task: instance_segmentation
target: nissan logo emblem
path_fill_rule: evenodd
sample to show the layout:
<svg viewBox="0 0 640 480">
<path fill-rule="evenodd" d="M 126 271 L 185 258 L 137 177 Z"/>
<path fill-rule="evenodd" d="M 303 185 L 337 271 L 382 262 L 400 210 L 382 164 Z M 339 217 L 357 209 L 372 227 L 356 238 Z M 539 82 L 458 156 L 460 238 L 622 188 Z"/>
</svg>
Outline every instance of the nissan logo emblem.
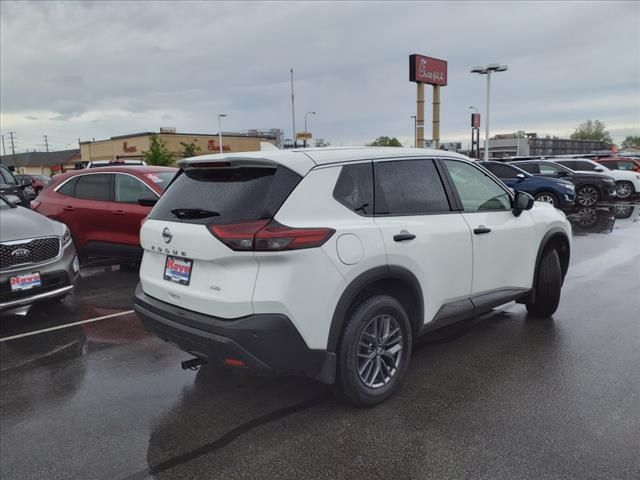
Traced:
<svg viewBox="0 0 640 480">
<path fill-rule="evenodd" d="M 172 235 L 169 229 L 170 228 L 165 227 L 162 232 L 162 236 L 164 240 L 167 244 L 171 242 L 173 236 Z"/>
<path fill-rule="evenodd" d="M 18 258 L 25 258 L 29 256 L 31 252 L 27 249 L 23 248 L 19 248 L 11 252 L 11 256 Z"/>
</svg>

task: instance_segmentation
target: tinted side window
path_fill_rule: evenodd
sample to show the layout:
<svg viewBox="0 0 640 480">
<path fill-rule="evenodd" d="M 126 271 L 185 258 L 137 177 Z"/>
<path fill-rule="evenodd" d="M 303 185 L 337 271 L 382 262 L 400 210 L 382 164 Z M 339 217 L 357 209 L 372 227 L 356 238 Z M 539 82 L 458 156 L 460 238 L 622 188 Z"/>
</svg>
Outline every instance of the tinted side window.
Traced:
<svg viewBox="0 0 640 480">
<path fill-rule="evenodd" d="M 63 195 L 69 196 L 71 197 L 75 196 L 75 186 L 79 177 L 75 177 L 65 183 L 62 187 L 57 190 L 57 192 Z"/>
<path fill-rule="evenodd" d="M 375 190 L 375 214 L 380 215 L 403 215 L 424 214 L 450 211 L 450 206 L 444 190 L 443 184 L 432 160 L 405 160 L 401 161 L 378 162 L 374 164 Z"/>
<path fill-rule="evenodd" d="M 577 161 L 575 162 L 576 166 L 576 169 L 579 170 L 588 171 L 592 171 L 596 169 L 597 167 L 588 162 L 581 161 Z"/>
<path fill-rule="evenodd" d="M 75 197 L 81 199 L 99 201 L 110 201 L 111 180 L 112 174 L 90 174 L 88 175 L 83 175 L 78 178 L 75 189 Z"/>
<path fill-rule="evenodd" d="M 464 212 L 469 212 L 485 210 L 507 210 L 511 209 L 511 197 L 503 188 L 485 173 L 479 169 L 462 161 L 444 160 L 444 163 L 455 186 L 463 206 Z"/>
<path fill-rule="evenodd" d="M 540 171 L 542 174 L 549 175 L 558 175 L 558 173 L 563 172 L 567 172 L 562 167 L 555 165 L 547 163 L 540 165 Z"/>
<path fill-rule="evenodd" d="M 605 163 L 605 165 L 612 169 L 629 170 L 633 170 L 633 169 L 635 165 L 633 162 L 627 161 L 616 161 L 618 162 L 613 162 Z"/>
<path fill-rule="evenodd" d="M 116 202 L 137 204 L 139 199 L 144 198 L 158 198 L 150 190 L 150 189 L 139 180 L 128 175 L 116 174 L 115 179 L 115 200 Z"/>
<path fill-rule="evenodd" d="M 565 161 L 560 161 L 556 163 L 558 163 L 573 170 L 578 170 L 576 163 L 578 162 L 574 161 L 567 160 Z"/>
<path fill-rule="evenodd" d="M 3 183 L 4 183 L 8 185 L 17 185 L 17 181 L 13 175 L 9 170 L 5 168 L 1 168 L 0 171 L 0 175 L 1 175 L 3 179 Z"/>
<path fill-rule="evenodd" d="M 336 200 L 354 212 L 362 215 L 369 216 L 373 214 L 373 168 L 372 163 L 369 163 L 343 166 L 335 187 L 333 191 L 333 195 Z"/>
<path fill-rule="evenodd" d="M 516 177 L 519 172 L 515 169 L 507 165 L 503 165 L 491 163 L 482 165 L 486 168 L 499 178 L 504 179 L 512 178 L 516 178 Z"/>
<path fill-rule="evenodd" d="M 518 164 L 518 167 L 527 172 L 533 174 L 537 174 L 541 173 L 541 170 L 537 164 Z"/>
</svg>

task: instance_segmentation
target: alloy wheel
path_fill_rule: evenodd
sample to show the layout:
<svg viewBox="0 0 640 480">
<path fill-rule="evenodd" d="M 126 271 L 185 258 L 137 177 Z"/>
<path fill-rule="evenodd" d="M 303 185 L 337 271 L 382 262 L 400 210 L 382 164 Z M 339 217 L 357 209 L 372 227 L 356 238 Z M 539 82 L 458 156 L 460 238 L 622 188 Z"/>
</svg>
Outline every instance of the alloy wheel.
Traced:
<svg viewBox="0 0 640 480">
<path fill-rule="evenodd" d="M 589 206 L 593 205 L 597 202 L 598 198 L 598 193 L 594 186 L 587 186 L 580 189 L 577 193 L 576 199 L 578 204 L 582 206 Z"/>
<path fill-rule="evenodd" d="M 542 194 L 538 196 L 537 195 L 536 200 L 539 201 L 551 204 L 551 205 L 555 206 L 555 200 L 551 195 L 547 194 Z"/>
<path fill-rule="evenodd" d="M 364 328 L 358 342 L 357 355 L 357 363 L 359 378 L 369 388 L 379 388 L 389 383 L 398 370 L 402 360 L 403 340 L 402 331 L 396 319 L 387 314 L 374 317 Z"/>
<path fill-rule="evenodd" d="M 631 186 L 627 183 L 621 183 L 616 185 L 616 193 L 619 198 L 626 198 L 630 196 L 631 194 Z"/>
</svg>

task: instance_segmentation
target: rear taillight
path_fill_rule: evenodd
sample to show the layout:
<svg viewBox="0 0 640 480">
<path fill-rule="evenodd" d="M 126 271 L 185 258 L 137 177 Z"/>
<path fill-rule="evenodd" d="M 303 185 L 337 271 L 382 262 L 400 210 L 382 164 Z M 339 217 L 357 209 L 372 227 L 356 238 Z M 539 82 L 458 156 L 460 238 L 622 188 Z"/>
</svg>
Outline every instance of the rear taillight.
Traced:
<svg viewBox="0 0 640 480">
<path fill-rule="evenodd" d="M 261 220 L 236 224 L 218 225 L 209 225 L 209 230 L 221 241 L 230 248 L 237 251 L 277 251 L 294 250 L 319 247 L 325 243 L 333 234 L 335 230 L 327 228 L 295 228 L 284 226 L 273 220 Z"/>
</svg>

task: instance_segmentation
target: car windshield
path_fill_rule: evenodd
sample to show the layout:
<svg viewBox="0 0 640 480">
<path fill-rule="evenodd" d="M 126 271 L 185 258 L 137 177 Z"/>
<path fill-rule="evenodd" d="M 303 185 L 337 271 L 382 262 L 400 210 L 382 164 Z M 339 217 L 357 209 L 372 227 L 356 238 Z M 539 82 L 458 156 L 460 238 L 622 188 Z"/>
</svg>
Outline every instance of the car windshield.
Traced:
<svg viewBox="0 0 640 480">
<path fill-rule="evenodd" d="M 0 210 L 6 210 L 12 208 L 17 208 L 15 204 L 10 201 L 10 199 L 6 198 L 5 195 L 0 195 Z M 12 196 L 11 200 L 15 199 L 15 200 L 19 201 L 19 199 L 15 197 Z"/>
</svg>

